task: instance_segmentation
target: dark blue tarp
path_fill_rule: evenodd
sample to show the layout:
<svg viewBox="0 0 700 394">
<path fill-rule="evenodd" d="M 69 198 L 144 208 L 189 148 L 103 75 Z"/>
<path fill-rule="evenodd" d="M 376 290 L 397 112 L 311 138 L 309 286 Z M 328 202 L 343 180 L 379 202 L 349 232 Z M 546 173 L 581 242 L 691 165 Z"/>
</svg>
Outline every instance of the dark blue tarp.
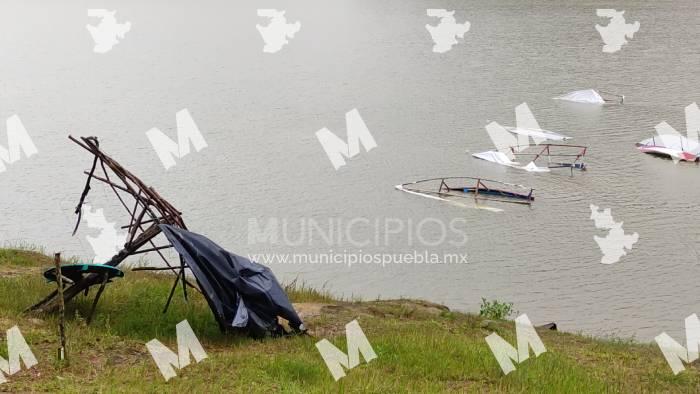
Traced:
<svg viewBox="0 0 700 394">
<path fill-rule="evenodd" d="M 304 330 L 303 323 L 293 308 L 286 294 L 269 268 L 238 255 L 228 252 L 206 237 L 180 228 L 168 225 L 160 225 L 161 230 L 185 261 L 193 273 L 219 324 L 222 329 L 233 328 L 245 329 L 256 335 L 266 333 L 280 333 L 277 316 L 281 317 L 289 321 L 290 327 L 296 330 Z"/>
</svg>

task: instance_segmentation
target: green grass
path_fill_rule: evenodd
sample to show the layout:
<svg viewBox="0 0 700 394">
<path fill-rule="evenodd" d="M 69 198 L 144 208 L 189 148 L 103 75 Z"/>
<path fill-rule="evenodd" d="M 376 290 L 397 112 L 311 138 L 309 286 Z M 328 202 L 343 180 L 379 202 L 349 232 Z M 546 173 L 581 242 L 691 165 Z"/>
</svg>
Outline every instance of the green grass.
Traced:
<svg viewBox="0 0 700 394">
<path fill-rule="evenodd" d="M 94 294 L 79 296 L 67 306 L 70 366 L 55 361 L 58 341 L 56 316 L 29 316 L 21 312 L 53 289 L 40 275 L 42 268 L 51 266 L 53 260 L 36 252 L 0 249 L 0 333 L 17 324 L 40 362 L 37 366 L 8 377 L 8 382 L 0 385 L 0 390 L 42 392 L 283 392 L 287 393 L 366 392 L 540 392 L 544 393 L 657 392 L 700 392 L 700 371 L 695 363 L 675 377 L 656 346 L 616 340 L 603 340 L 550 331 L 538 331 L 548 351 L 517 365 L 517 370 L 504 377 L 484 338 L 494 331 L 511 343 L 515 343 L 513 323 L 506 321 L 484 322 L 483 317 L 447 311 L 444 307 L 420 301 L 392 300 L 362 302 L 334 300 L 327 291 L 316 291 L 304 285 L 293 284 L 287 287 L 291 300 L 305 303 L 298 309 L 318 312 L 304 319 L 312 336 L 257 340 L 238 335 L 222 335 L 202 295 L 190 291 L 190 301 L 186 304 L 179 289 L 167 314 L 161 313 L 173 280 L 169 275 L 130 272 L 107 287 L 91 325 L 86 327 L 84 320 Z M 145 346 L 154 337 L 176 350 L 175 324 L 187 319 L 207 353 L 209 358 L 178 371 L 178 376 L 165 383 Z M 356 318 L 379 357 L 346 372 L 347 376 L 336 383 L 333 379 L 314 345 L 324 337 L 346 351 L 344 325 Z M 0 354 L 7 357 L 4 339 L 0 345 Z"/>
</svg>

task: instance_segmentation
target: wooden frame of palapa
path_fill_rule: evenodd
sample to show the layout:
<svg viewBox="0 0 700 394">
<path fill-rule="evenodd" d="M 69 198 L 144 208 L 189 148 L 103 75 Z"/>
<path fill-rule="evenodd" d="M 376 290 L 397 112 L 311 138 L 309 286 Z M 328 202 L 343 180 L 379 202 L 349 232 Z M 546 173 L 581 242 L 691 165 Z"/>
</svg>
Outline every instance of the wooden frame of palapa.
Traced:
<svg viewBox="0 0 700 394">
<path fill-rule="evenodd" d="M 128 231 L 123 248 L 104 264 L 115 267 L 124 261 L 127 257 L 148 252 L 156 252 L 165 263 L 166 267 L 158 268 L 153 267 L 135 268 L 133 270 L 170 270 L 177 273 L 163 312 L 166 313 L 178 283 L 182 282 L 183 294 L 187 300 L 187 285 L 199 291 L 197 287 L 187 280 L 185 274 L 186 264 L 181 255 L 179 265 L 171 265 L 161 251 L 172 247 L 172 244 L 156 246 L 154 239 L 160 232 L 159 224 L 167 224 L 187 229 L 179 211 L 152 188 L 147 185 L 100 149 L 98 139 L 94 137 L 80 137 L 79 139 L 69 136 L 71 140 L 94 156 L 90 171 L 85 171 L 87 179 L 78 204 L 75 209 L 75 213 L 78 217 L 73 233 L 75 235 L 81 220 L 82 206 L 91 188 L 90 184 L 93 179 L 108 184 L 130 217 L 128 225 L 120 227 Z M 102 284 L 102 276 L 95 274 L 89 274 L 63 290 L 63 298 L 65 303 L 84 291 L 86 295 L 90 287 Z M 26 310 L 36 312 L 48 312 L 55 311 L 59 305 L 58 291 L 56 290 Z M 133 205 L 128 204 L 123 197 L 130 197 L 134 200 Z M 102 172 L 101 176 L 94 173 L 99 168 Z"/>
</svg>

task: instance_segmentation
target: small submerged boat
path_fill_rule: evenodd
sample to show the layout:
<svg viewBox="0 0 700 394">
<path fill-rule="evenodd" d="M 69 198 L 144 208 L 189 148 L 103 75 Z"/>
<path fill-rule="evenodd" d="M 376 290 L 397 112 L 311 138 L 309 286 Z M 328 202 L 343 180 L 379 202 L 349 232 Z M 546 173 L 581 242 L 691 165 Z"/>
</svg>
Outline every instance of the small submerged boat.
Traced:
<svg viewBox="0 0 700 394">
<path fill-rule="evenodd" d="M 636 144 L 637 147 L 641 152 L 649 154 L 672 159 L 675 161 L 700 161 L 700 143 L 681 135 L 663 134 L 665 135 L 657 135 L 642 141 Z"/>
<path fill-rule="evenodd" d="M 544 167 L 548 169 L 565 168 L 575 169 L 585 171 L 587 168 L 584 162 L 580 161 L 585 155 L 588 149 L 586 146 L 558 144 L 542 144 L 533 147 L 536 148 L 542 148 L 538 151 L 530 153 L 524 152 L 525 147 L 511 147 L 511 152 L 516 158 L 519 156 L 531 157 L 530 163 L 540 168 L 542 167 L 537 166 L 537 161 L 541 159 L 546 162 Z"/>
<path fill-rule="evenodd" d="M 604 92 L 599 92 L 593 89 L 587 89 L 583 90 L 573 91 L 561 96 L 555 97 L 553 98 L 555 99 L 580 103 L 593 104 L 619 103 L 623 103 L 625 96 Z"/>
<path fill-rule="evenodd" d="M 527 204 L 531 204 L 534 200 L 533 191 L 534 189 L 514 184 L 474 177 L 445 177 L 441 178 L 434 178 L 416 181 L 395 186 L 396 189 L 410 193 L 446 201 L 452 201 L 448 197 L 464 198 L 512 203 Z"/>
<path fill-rule="evenodd" d="M 560 144 L 542 144 L 538 145 L 512 146 L 506 152 L 494 151 L 481 152 L 472 154 L 473 157 L 492 162 L 502 165 L 525 170 L 529 172 L 548 172 L 552 169 L 563 168 L 570 168 L 572 173 L 574 169 L 585 171 L 587 168 L 586 164 L 581 160 L 585 155 L 587 150 L 586 146 Z M 528 165 L 523 166 L 520 162 L 512 160 L 519 157 L 526 157 L 529 161 Z M 524 151 L 530 147 L 529 152 Z"/>
<path fill-rule="evenodd" d="M 546 140 L 563 141 L 571 139 L 571 137 L 552 131 L 542 129 L 525 103 L 524 103 L 516 107 L 516 127 L 502 126 L 495 122 L 488 123 L 485 128 L 496 149 L 472 154 L 474 157 L 501 165 L 525 170 L 529 172 L 548 172 L 553 168 L 565 168 L 576 169 L 585 170 L 585 164 L 579 161 L 585 154 L 587 148 L 583 146 L 556 144 L 543 144 Z M 520 164 L 517 160 L 519 156 L 530 156 L 526 165 Z M 536 153 L 527 153 L 523 151 L 531 147 L 530 152 Z M 538 164 L 546 160 L 546 165 Z"/>
</svg>

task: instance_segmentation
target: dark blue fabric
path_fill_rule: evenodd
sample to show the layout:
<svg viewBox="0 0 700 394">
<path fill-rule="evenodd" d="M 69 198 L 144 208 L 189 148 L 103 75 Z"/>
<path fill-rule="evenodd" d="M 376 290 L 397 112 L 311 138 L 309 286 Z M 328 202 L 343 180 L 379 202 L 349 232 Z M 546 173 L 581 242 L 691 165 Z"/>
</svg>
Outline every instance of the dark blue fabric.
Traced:
<svg viewBox="0 0 700 394">
<path fill-rule="evenodd" d="M 286 294 L 269 268 L 238 255 L 228 252 L 206 237 L 180 228 L 167 225 L 160 225 L 161 230 L 178 252 L 185 260 L 195 277 L 221 328 L 242 328 L 257 332 L 263 331 L 270 332 L 278 331 L 277 315 L 288 320 L 292 329 L 303 330 L 303 323 L 292 306 Z"/>
</svg>

